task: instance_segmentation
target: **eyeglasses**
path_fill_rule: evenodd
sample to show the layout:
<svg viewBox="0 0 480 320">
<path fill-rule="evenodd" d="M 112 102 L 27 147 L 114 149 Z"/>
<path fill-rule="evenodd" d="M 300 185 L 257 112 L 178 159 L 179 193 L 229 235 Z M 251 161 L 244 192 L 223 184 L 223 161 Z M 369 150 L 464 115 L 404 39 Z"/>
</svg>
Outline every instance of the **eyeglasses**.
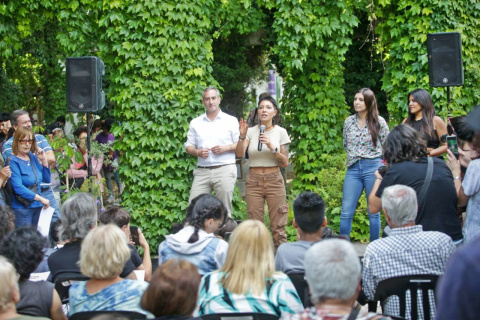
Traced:
<svg viewBox="0 0 480 320">
<path fill-rule="evenodd" d="M 20 144 L 23 144 L 24 145 L 28 143 L 32 144 L 34 140 L 32 139 L 26 139 L 24 140 L 19 140 Z"/>
</svg>

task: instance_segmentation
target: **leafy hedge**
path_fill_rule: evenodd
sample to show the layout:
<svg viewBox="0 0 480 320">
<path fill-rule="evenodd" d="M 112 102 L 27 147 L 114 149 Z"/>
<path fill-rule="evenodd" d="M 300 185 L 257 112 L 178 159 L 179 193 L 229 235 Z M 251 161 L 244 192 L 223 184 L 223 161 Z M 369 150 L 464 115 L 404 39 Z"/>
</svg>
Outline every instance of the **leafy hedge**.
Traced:
<svg viewBox="0 0 480 320">
<path fill-rule="evenodd" d="M 480 83 L 479 53 L 478 39 L 480 28 L 480 5 L 478 1 L 412 0 L 401 0 L 397 1 L 379 0 L 375 9 L 375 13 L 379 20 L 376 30 L 380 38 L 378 49 L 382 51 L 385 58 L 386 68 L 383 79 L 383 88 L 389 96 L 390 100 L 388 107 L 390 118 L 396 123 L 401 122 L 407 113 L 407 93 L 417 88 L 427 89 L 431 94 L 435 104 L 437 112 L 444 118 L 449 114 L 463 114 L 474 105 L 478 104 L 478 99 Z M 429 88 L 427 44 L 427 34 L 438 32 L 451 32 L 458 31 L 462 36 L 462 51 L 465 79 L 464 87 L 453 88 L 451 107 L 447 107 L 446 88 Z"/>
</svg>

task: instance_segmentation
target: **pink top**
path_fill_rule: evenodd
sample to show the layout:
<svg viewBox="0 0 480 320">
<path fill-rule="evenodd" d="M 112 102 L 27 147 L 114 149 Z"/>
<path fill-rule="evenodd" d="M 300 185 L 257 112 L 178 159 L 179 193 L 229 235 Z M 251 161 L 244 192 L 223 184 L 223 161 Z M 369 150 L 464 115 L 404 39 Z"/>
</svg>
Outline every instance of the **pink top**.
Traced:
<svg viewBox="0 0 480 320">
<path fill-rule="evenodd" d="M 78 167 L 74 156 L 72 159 L 72 163 L 70 167 L 67 171 L 68 178 L 86 178 L 88 174 L 88 170 L 78 170 L 77 167 Z M 103 161 L 103 156 L 99 159 L 95 159 L 97 158 L 92 157 L 92 176 L 96 176 L 100 171 L 102 169 Z M 86 152 L 83 156 L 84 162 L 88 164 L 88 156 Z"/>
</svg>

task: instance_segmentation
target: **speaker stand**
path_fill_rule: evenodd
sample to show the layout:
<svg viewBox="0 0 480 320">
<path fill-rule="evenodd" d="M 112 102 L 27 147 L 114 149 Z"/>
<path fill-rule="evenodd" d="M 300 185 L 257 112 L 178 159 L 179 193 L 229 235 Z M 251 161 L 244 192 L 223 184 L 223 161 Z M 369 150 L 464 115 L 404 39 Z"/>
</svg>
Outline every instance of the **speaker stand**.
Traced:
<svg viewBox="0 0 480 320">
<path fill-rule="evenodd" d="M 90 192 L 94 197 L 94 193 L 93 191 L 94 189 L 92 175 L 92 169 L 91 148 L 91 127 L 90 123 L 91 113 L 87 112 L 86 114 L 87 120 L 87 151 L 88 157 L 87 172 L 90 182 Z"/>
<path fill-rule="evenodd" d="M 447 108 L 449 107 L 450 103 L 450 88 L 449 86 L 445 87 L 447 88 Z"/>
</svg>

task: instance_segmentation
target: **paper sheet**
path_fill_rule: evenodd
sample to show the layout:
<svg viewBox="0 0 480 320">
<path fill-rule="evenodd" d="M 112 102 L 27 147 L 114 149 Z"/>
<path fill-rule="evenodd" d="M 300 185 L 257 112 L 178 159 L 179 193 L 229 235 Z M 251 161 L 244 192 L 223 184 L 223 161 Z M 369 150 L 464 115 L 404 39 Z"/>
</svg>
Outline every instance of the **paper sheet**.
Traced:
<svg viewBox="0 0 480 320">
<path fill-rule="evenodd" d="M 42 208 L 40 215 L 38 224 L 37 228 L 40 233 L 45 237 L 48 237 L 50 229 L 50 225 L 52 217 L 54 212 L 54 208 L 50 206 L 46 209 Z"/>
<path fill-rule="evenodd" d="M 50 273 L 51 272 L 43 272 L 41 273 L 31 273 L 30 276 L 29 280 L 34 282 L 41 281 L 46 281 Z"/>
</svg>

